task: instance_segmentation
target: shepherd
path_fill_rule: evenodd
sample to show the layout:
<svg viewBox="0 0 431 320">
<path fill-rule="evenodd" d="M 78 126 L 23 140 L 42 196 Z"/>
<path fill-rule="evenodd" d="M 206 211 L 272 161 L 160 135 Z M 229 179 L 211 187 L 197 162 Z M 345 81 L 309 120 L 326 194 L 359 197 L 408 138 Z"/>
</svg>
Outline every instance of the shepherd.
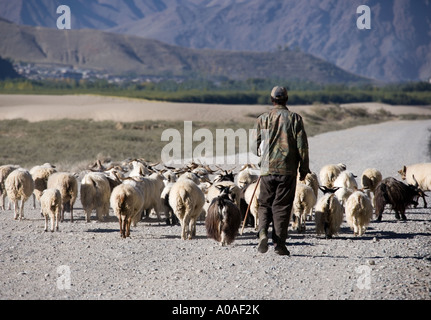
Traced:
<svg viewBox="0 0 431 320">
<path fill-rule="evenodd" d="M 299 171 L 300 180 L 304 180 L 309 171 L 308 141 L 307 136 L 301 116 L 287 109 L 288 93 L 284 87 L 276 86 L 271 90 L 271 101 L 273 105 L 270 111 L 259 116 L 256 122 L 252 144 L 252 152 L 260 157 L 260 193 L 258 199 L 259 239 L 257 252 L 264 253 L 268 252 L 268 233 L 269 227 L 272 221 L 272 239 L 275 252 L 280 255 L 291 255 L 286 246 L 289 222 L 295 194 L 297 175 Z"/>
</svg>

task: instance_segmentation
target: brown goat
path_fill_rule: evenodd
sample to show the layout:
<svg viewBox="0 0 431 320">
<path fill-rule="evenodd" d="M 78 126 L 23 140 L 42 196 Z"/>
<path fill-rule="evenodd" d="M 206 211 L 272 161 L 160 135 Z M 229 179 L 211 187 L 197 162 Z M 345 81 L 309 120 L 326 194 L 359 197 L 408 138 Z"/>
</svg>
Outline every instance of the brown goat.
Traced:
<svg viewBox="0 0 431 320">
<path fill-rule="evenodd" d="M 388 203 L 394 211 L 396 219 L 408 220 L 405 215 L 405 211 L 408 206 L 412 204 L 417 206 L 417 202 L 413 199 L 419 195 L 418 188 L 413 185 L 408 185 L 391 177 L 383 179 L 377 186 L 375 193 L 375 213 L 377 217 L 376 221 L 380 222 L 382 219 L 382 215 L 385 207 Z"/>
<path fill-rule="evenodd" d="M 207 216 L 205 222 L 208 237 L 218 241 L 223 246 L 231 244 L 234 241 L 241 223 L 241 216 L 238 208 L 233 202 L 229 186 L 217 186 L 221 191 L 220 195 L 213 199 L 208 209 Z"/>
</svg>

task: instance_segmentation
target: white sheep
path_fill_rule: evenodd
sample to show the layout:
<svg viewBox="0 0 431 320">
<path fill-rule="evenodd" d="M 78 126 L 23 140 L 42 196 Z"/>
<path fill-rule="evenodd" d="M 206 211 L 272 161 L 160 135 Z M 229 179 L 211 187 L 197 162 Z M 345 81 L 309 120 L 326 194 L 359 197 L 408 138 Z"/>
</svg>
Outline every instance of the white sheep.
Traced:
<svg viewBox="0 0 431 320">
<path fill-rule="evenodd" d="M 321 168 L 319 175 L 320 179 L 320 184 L 329 188 L 332 188 L 334 182 L 338 176 L 342 171 L 346 170 L 346 165 L 341 163 L 337 164 L 333 164 L 327 165 Z"/>
<path fill-rule="evenodd" d="M 66 209 L 70 209 L 71 217 L 71 222 L 73 222 L 73 207 L 78 195 L 78 184 L 77 180 L 73 174 L 66 172 L 57 172 L 50 175 L 48 179 L 47 188 L 54 188 L 59 190 L 61 195 L 62 201 L 61 216 L 60 218 L 62 223 L 64 220 L 64 213 Z"/>
<path fill-rule="evenodd" d="M 199 185 L 200 184 L 200 180 L 198 175 L 192 172 L 188 171 L 183 173 L 178 177 L 177 181 L 184 180 L 188 180 L 186 179 L 192 180 L 195 184 Z"/>
<path fill-rule="evenodd" d="M 202 178 L 199 178 L 198 173 L 203 173 L 199 171 L 191 172 L 193 171 L 188 171 L 183 173 L 177 178 L 173 178 L 172 174 L 166 175 L 165 173 L 163 174 L 165 178 L 168 177 L 167 182 L 165 179 L 165 186 L 161 194 L 161 205 L 162 209 L 165 213 L 167 224 L 172 225 L 176 224 L 178 222 L 174 213 L 172 209 L 169 204 L 169 194 L 172 187 L 176 181 L 180 181 L 185 179 L 189 179 L 199 186 L 199 187 L 206 196 L 210 184 L 207 182 L 201 182 Z M 206 201 L 202 213 L 205 213 L 209 205 Z M 203 175 L 205 181 L 207 179 L 205 175 Z"/>
<path fill-rule="evenodd" d="M 132 165 L 132 169 L 129 174 L 129 177 L 138 177 L 145 176 L 150 174 L 150 172 L 146 166 L 142 162 L 137 160 L 133 160 L 131 163 Z"/>
<path fill-rule="evenodd" d="M 110 187 L 111 192 L 117 186 L 122 183 L 122 180 L 121 179 L 125 177 L 123 172 L 120 169 L 120 171 L 114 168 L 111 169 L 107 171 L 103 171 L 103 173 L 106 177 L 108 180 Z"/>
<path fill-rule="evenodd" d="M 354 191 L 354 189 L 352 189 L 344 187 L 339 187 L 337 191 L 335 191 L 335 194 L 336 196 L 343 208 L 344 210 L 347 200 Z"/>
<path fill-rule="evenodd" d="M 292 216 L 293 222 L 291 226 L 299 232 L 304 232 L 306 228 L 306 219 L 309 215 L 311 217 L 313 209 L 316 204 L 317 200 L 314 191 L 311 187 L 301 183 L 297 183 L 296 187 L 295 196 L 292 208 Z"/>
<path fill-rule="evenodd" d="M 5 183 L 6 179 L 11 172 L 19 168 L 19 166 L 17 165 L 12 165 L 8 164 L 10 165 L 4 165 L 0 166 L 0 209 L 5 210 L 5 202 L 7 194 L 5 186 Z M 9 200 L 8 206 L 8 210 L 12 209 L 11 208 L 11 203 Z"/>
<path fill-rule="evenodd" d="M 373 207 L 369 198 L 366 194 L 360 191 L 355 191 L 348 199 L 346 203 L 345 209 L 346 215 L 346 221 L 350 227 L 354 232 L 354 236 L 361 236 L 365 231 L 372 217 L 373 213 Z"/>
<path fill-rule="evenodd" d="M 196 233 L 196 222 L 202 211 L 205 201 L 205 197 L 203 192 L 196 183 L 189 179 L 185 178 L 183 179 L 179 179 L 172 187 L 169 194 L 169 204 L 173 211 L 179 220 L 181 225 L 181 240 L 191 239 Z"/>
<path fill-rule="evenodd" d="M 246 186 L 256 181 L 257 181 L 258 177 L 259 176 L 254 167 L 250 165 L 245 165 L 240 171 L 237 176 L 237 184 L 240 189 L 242 189 Z"/>
<path fill-rule="evenodd" d="M 9 200 L 14 203 L 14 220 L 18 219 L 18 213 L 21 221 L 24 217 L 24 205 L 28 198 L 32 195 L 34 188 L 34 182 L 30 173 L 26 170 L 22 168 L 18 168 L 10 173 L 6 179 L 5 183 L 5 187 Z M 20 204 L 17 202 L 20 201 Z"/>
<path fill-rule="evenodd" d="M 165 180 L 164 181 L 166 187 L 169 183 L 173 183 L 176 182 L 178 178 L 176 173 L 173 171 L 169 169 L 169 170 L 164 171 L 162 174 Z"/>
<path fill-rule="evenodd" d="M 161 203 L 161 194 L 165 186 L 164 179 L 162 175 L 158 173 L 154 173 L 147 177 L 137 176 L 132 179 L 128 179 L 123 181 L 124 184 L 131 184 L 139 188 L 144 198 L 143 210 L 154 210 L 156 214 L 159 222 L 161 219 L 160 215 Z M 140 212 L 137 217 L 133 221 L 133 226 L 136 226 L 136 223 L 141 220 L 142 216 L 142 212 Z"/>
<path fill-rule="evenodd" d="M 374 199 L 374 194 L 377 186 L 382 180 L 382 175 L 380 171 L 374 168 L 368 168 L 363 171 L 361 178 L 362 189 L 364 189 L 367 195 L 370 199 Z M 374 200 L 372 200 L 373 204 Z"/>
<path fill-rule="evenodd" d="M 297 183 L 304 184 L 312 188 L 316 198 L 318 197 L 319 183 L 317 176 L 317 174 L 313 172 L 309 173 L 308 173 L 304 179 L 305 180 L 300 180 L 300 177 L 298 173 L 297 178 Z"/>
<path fill-rule="evenodd" d="M 109 181 L 105 174 L 100 172 L 90 172 L 85 175 L 81 181 L 80 192 L 80 197 L 83 208 L 86 214 L 86 221 L 90 223 L 91 212 L 95 209 L 98 221 L 103 221 L 104 217 L 109 215 L 109 211 L 111 190 Z"/>
<path fill-rule="evenodd" d="M 58 224 L 60 217 L 61 203 L 61 192 L 57 189 L 45 189 L 42 193 L 40 197 L 41 212 L 45 219 L 45 224 L 44 231 L 48 231 L 48 217 L 51 222 L 51 227 L 50 229 L 52 233 L 54 230 L 54 224 L 55 226 L 55 230 L 59 230 Z"/>
<path fill-rule="evenodd" d="M 172 188 L 176 181 L 170 181 L 169 183 L 165 184 L 165 186 L 161 194 L 160 198 L 161 204 L 161 211 L 165 213 L 166 221 L 167 225 L 174 225 L 178 222 L 174 213 L 172 209 L 169 204 L 169 194 Z"/>
<path fill-rule="evenodd" d="M 404 180 L 409 184 L 416 186 L 422 190 L 423 192 L 427 191 L 431 191 L 431 163 L 420 163 L 412 165 L 405 166 L 400 170 L 398 172 L 403 180 Z M 423 194 L 424 207 L 426 208 L 427 204 L 425 200 L 425 195 Z"/>
<path fill-rule="evenodd" d="M 337 234 L 341 226 L 343 219 L 343 209 L 341 205 L 336 197 L 334 193 L 327 193 L 318 200 L 315 209 L 315 215 L 316 233 L 319 234 L 325 233 L 326 238 L 332 238 L 333 235 Z"/>
<path fill-rule="evenodd" d="M 114 188 L 111 194 L 110 199 L 110 204 L 113 210 L 119 221 L 120 227 L 120 235 L 123 239 L 130 236 L 130 227 L 133 220 L 136 220 L 136 218 L 143 209 L 144 202 L 144 198 L 142 192 L 136 187 L 130 184 L 120 184 Z"/>
<path fill-rule="evenodd" d="M 357 177 L 352 172 L 345 170 L 339 174 L 333 183 L 333 188 L 339 187 L 340 188 L 346 188 L 351 189 L 353 190 L 358 188 L 358 185 L 355 178 Z"/>
<path fill-rule="evenodd" d="M 363 171 L 363 172 L 361 176 L 361 180 L 362 188 L 368 190 L 369 190 L 374 193 L 375 190 L 377 185 L 382 181 L 382 175 L 380 171 L 374 168 L 368 168 Z"/>
<path fill-rule="evenodd" d="M 37 208 L 36 207 L 36 199 L 39 203 L 43 191 L 47 188 L 47 183 L 49 176 L 57 171 L 53 165 L 49 163 L 45 163 L 45 164 L 37 166 L 35 166 L 29 171 L 34 181 L 33 202 L 33 209 Z"/>
<path fill-rule="evenodd" d="M 254 219 L 254 228 L 257 232 L 258 228 L 258 211 L 259 205 L 258 200 L 257 200 L 260 194 L 260 188 L 258 185 L 256 190 L 256 186 L 258 182 L 257 181 L 247 186 L 245 191 L 244 192 L 244 199 L 246 204 L 250 207 L 249 212 L 253 215 Z M 253 192 L 255 192 L 254 197 L 253 196 Z"/>
<path fill-rule="evenodd" d="M 358 189 L 358 185 L 356 181 L 356 176 L 348 170 L 345 170 L 341 172 L 333 183 L 333 187 L 334 189 L 338 189 L 335 193 L 336 196 L 340 203 L 343 207 L 343 211 L 346 202 L 348 198 L 354 191 Z"/>
</svg>

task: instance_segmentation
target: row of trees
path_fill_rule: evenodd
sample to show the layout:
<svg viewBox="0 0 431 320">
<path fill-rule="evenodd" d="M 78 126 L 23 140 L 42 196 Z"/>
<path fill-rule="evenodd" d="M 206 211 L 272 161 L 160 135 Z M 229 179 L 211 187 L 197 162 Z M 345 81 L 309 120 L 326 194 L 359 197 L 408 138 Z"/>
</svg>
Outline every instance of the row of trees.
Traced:
<svg viewBox="0 0 431 320">
<path fill-rule="evenodd" d="M 431 105 L 431 83 L 423 82 L 414 82 L 394 84 L 383 86 L 378 86 L 367 84 L 353 86 L 341 85 L 324 85 L 308 82 L 288 82 L 278 79 L 251 79 L 243 81 L 225 80 L 216 81 L 202 80 L 192 80 L 180 81 L 168 80 L 157 82 L 145 82 L 141 83 L 127 82 L 120 84 L 114 84 L 104 80 L 91 81 L 85 80 L 76 81 L 71 79 L 50 81 L 34 81 L 18 79 L 0 81 L 0 93 L 63 94 L 75 93 L 80 94 L 93 94 L 110 95 L 177 102 L 211 103 L 228 104 L 269 104 L 269 93 L 274 84 L 285 86 L 289 91 L 289 104 L 294 105 L 320 103 L 336 103 L 334 104 L 365 102 L 379 102 L 396 105 Z"/>
</svg>

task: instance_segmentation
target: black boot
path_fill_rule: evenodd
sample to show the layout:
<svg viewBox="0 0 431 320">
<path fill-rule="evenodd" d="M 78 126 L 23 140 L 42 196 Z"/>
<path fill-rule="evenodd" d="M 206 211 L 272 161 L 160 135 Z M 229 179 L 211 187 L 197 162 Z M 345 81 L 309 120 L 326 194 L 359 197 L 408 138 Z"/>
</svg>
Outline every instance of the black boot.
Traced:
<svg viewBox="0 0 431 320">
<path fill-rule="evenodd" d="M 285 244 L 285 241 L 279 241 L 279 242 L 275 244 L 275 248 L 274 250 L 276 254 L 281 255 L 290 255 L 290 253 L 287 248 Z"/>
<path fill-rule="evenodd" d="M 259 239 L 258 248 L 258 252 L 262 253 L 266 253 L 268 250 L 268 240 L 267 231 L 263 229 L 262 228 L 259 232 Z"/>
</svg>

